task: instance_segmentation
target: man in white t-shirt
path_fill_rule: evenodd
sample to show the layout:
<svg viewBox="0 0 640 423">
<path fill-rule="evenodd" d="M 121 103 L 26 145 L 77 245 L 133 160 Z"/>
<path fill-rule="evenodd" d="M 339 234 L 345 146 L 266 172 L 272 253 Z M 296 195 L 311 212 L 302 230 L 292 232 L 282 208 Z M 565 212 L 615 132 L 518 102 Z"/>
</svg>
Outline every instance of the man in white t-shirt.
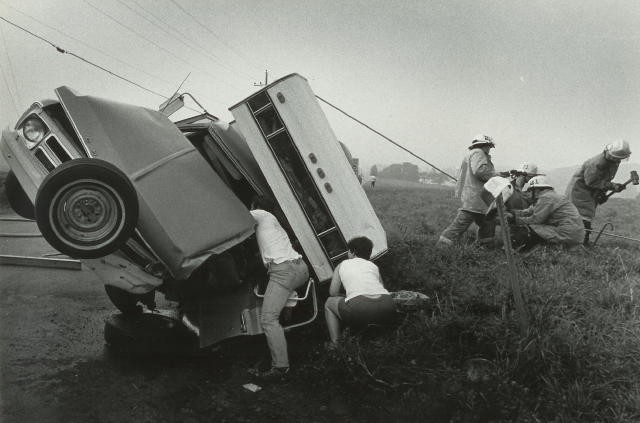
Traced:
<svg viewBox="0 0 640 423">
<path fill-rule="evenodd" d="M 329 290 L 330 295 L 325 304 L 325 317 L 331 341 L 330 347 L 338 346 L 341 329 L 341 323 L 355 327 L 363 327 L 370 323 L 385 324 L 392 323 L 395 319 L 396 311 L 393 301 L 389 293 L 383 286 L 378 267 L 369 260 L 373 247 L 372 241 L 366 237 L 355 237 L 348 242 L 348 259 L 340 263 L 334 271 Z M 346 297 L 341 295 L 340 288 L 344 286 Z"/>
<path fill-rule="evenodd" d="M 268 272 L 269 278 L 262 305 L 261 322 L 271 354 L 272 362 L 271 369 L 264 372 L 253 372 L 256 376 L 271 379 L 284 376 L 289 370 L 287 345 L 283 329 L 279 322 L 279 317 L 293 290 L 303 285 L 309 278 L 308 268 L 301 255 L 294 250 L 287 234 L 273 214 L 274 204 L 271 199 L 264 197 L 256 197 L 252 203 L 252 208 L 250 212 L 256 221 L 256 236 L 258 245 L 263 262 Z"/>
</svg>

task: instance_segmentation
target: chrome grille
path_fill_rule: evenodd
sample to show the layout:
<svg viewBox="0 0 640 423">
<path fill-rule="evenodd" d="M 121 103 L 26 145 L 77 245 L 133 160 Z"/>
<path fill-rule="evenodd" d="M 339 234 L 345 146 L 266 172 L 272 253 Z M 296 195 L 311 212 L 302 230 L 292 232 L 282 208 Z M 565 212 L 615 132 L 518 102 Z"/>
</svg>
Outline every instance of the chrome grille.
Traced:
<svg viewBox="0 0 640 423">
<path fill-rule="evenodd" d="M 48 172 L 50 172 L 54 170 L 55 166 L 54 164 L 48 156 L 43 150 L 42 148 L 38 148 L 35 152 L 34 154 L 35 156 L 45 168 Z"/>
<path fill-rule="evenodd" d="M 62 163 L 71 160 L 71 156 L 55 137 L 51 136 L 46 142 L 46 143 L 49 148 L 58 159 Z"/>
</svg>

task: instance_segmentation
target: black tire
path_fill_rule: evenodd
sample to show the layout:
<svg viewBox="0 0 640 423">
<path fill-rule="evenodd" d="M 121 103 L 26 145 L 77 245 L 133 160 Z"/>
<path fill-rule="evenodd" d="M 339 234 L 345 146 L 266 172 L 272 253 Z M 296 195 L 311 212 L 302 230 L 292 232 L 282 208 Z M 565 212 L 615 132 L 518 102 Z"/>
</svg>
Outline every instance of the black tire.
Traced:
<svg viewBox="0 0 640 423">
<path fill-rule="evenodd" d="M 153 313 L 145 313 L 138 315 L 129 315 L 119 314 L 109 317 L 105 323 L 104 332 L 105 342 L 112 351 L 128 354 L 147 355 L 161 355 L 194 354 L 200 351 L 198 337 L 187 329 L 180 321 L 166 316 Z"/>
<path fill-rule="evenodd" d="M 35 204 L 36 221 L 43 236 L 57 250 L 72 257 L 89 259 L 103 257 L 119 249 L 132 235 L 138 219 L 138 201 L 135 189 L 126 175 L 113 165 L 102 160 L 90 158 L 80 158 L 63 163 L 45 178 L 38 191 Z"/>
<path fill-rule="evenodd" d="M 139 302 L 145 304 L 150 309 L 155 309 L 155 290 L 145 294 L 132 294 L 122 289 L 109 285 L 105 285 L 105 290 L 109 299 L 116 308 L 124 314 L 140 314 L 143 312 L 143 308 L 138 304 Z"/>
<path fill-rule="evenodd" d="M 35 220 L 35 209 L 33 204 L 22 187 L 13 171 L 9 171 L 4 182 L 5 190 L 8 202 L 13 211 L 20 216 L 26 219 Z"/>
</svg>

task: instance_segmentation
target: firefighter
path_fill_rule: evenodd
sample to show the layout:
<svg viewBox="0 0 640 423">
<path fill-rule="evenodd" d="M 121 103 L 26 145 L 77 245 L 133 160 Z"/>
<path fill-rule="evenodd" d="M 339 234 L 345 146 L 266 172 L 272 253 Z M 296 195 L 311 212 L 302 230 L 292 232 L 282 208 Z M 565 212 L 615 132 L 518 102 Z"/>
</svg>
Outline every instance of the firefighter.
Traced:
<svg viewBox="0 0 640 423">
<path fill-rule="evenodd" d="M 606 195 L 607 191 L 619 192 L 625 189 L 624 185 L 612 182 L 618 169 L 621 160 L 626 159 L 631 155 L 630 147 L 627 141 L 619 140 L 606 146 L 603 152 L 585 161 L 580 168 L 573 176 L 567 188 L 566 195 L 577 208 L 582 218 L 585 230 L 584 245 L 588 245 L 592 221 L 595 215 L 596 207 L 607 200 Z"/>
<path fill-rule="evenodd" d="M 532 178 L 538 174 L 538 169 L 537 164 L 526 162 L 520 166 L 520 168 L 514 171 L 510 171 L 512 180 L 512 185 L 514 189 L 513 193 L 505 204 L 508 209 L 513 210 L 520 210 L 525 209 L 532 205 L 531 192 L 523 192 L 524 185 Z"/>
<path fill-rule="evenodd" d="M 515 210 L 507 214 L 508 220 L 515 225 L 511 230 L 515 248 L 521 246 L 521 251 L 526 251 L 538 244 L 544 243 L 560 245 L 571 247 L 578 245 L 583 241 L 584 231 L 581 217 L 575 205 L 565 197 L 555 192 L 553 188 L 546 180 L 544 176 L 535 176 L 524 185 L 522 191 L 531 194 L 533 205 L 523 210 Z"/>
<path fill-rule="evenodd" d="M 451 245 L 458 240 L 474 221 L 478 227 L 477 242 L 482 245 L 493 246 L 495 233 L 495 219 L 486 217 L 484 213 L 488 207 L 481 197 L 484 183 L 496 174 L 489 152 L 496 145 L 490 136 L 480 134 L 475 137 L 469 147 L 469 151 L 463 160 L 459 171 L 455 193 L 456 197 L 461 199 L 462 205 L 452 223 L 440 235 L 437 246 L 444 246 Z"/>
</svg>

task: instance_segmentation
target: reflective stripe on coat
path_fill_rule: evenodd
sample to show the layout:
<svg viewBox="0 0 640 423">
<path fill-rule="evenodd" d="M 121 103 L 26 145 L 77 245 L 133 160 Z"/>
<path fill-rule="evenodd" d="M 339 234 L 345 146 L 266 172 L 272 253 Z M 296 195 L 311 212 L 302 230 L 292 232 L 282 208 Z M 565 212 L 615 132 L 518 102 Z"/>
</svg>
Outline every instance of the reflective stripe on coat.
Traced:
<svg viewBox="0 0 640 423">
<path fill-rule="evenodd" d="M 601 192 L 605 191 L 605 186 L 614 179 L 620 163 L 614 161 L 606 160 L 604 152 L 600 154 L 585 161 L 579 170 L 574 173 L 566 191 L 566 195 L 573 203 L 584 220 L 591 221 L 595 215 L 597 204 L 595 197 Z"/>
<path fill-rule="evenodd" d="M 487 210 L 488 206 L 481 198 L 484 183 L 496 173 L 490 155 L 485 153 L 481 148 L 474 148 L 467 154 L 462 162 L 458 175 L 458 180 L 456 186 L 456 197 L 461 198 L 462 204 L 461 210 L 477 213 L 483 213 Z"/>
<path fill-rule="evenodd" d="M 514 212 L 516 217 L 516 224 L 527 224 L 533 231 L 547 242 L 557 244 L 576 245 L 582 243 L 584 236 L 584 228 L 581 217 L 576 207 L 565 197 L 557 193 L 552 189 L 546 189 L 548 190 L 538 191 L 535 196 L 537 198 L 534 204 L 525 210 L 519 210 Z"/>
</svg>

